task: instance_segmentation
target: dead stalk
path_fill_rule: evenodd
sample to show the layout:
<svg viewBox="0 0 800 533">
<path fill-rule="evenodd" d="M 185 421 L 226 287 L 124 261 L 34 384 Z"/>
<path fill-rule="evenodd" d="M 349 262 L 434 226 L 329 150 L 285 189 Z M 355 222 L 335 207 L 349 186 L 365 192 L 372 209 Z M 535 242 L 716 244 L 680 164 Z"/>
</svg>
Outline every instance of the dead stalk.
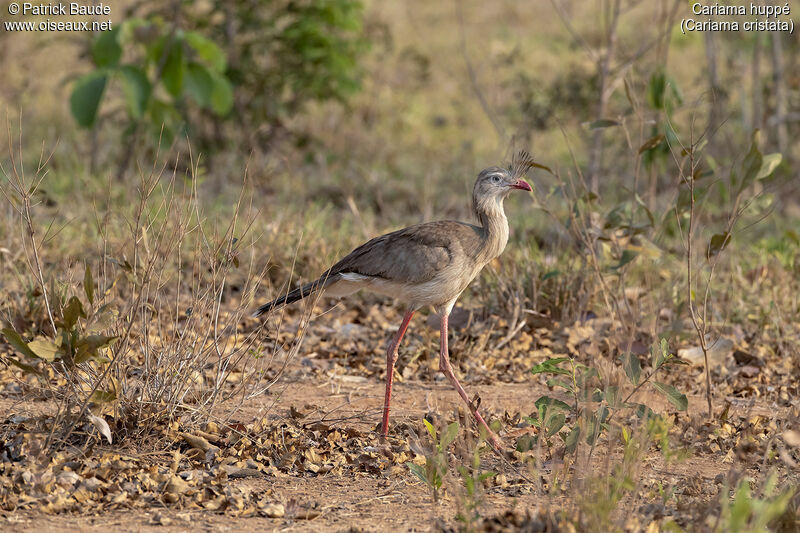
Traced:
<svg viewBox="0 0 800 533">
<path fill-rule="evenodd" d="M 109 242 L 109 213 L 95 214 L 103 255 L 119 272 L 111 273 L 102 260 L 97 281 L 105 286 L 97 291 L 103 306 L 120 304 L 116 321 L 109 329 L 119 340 L 108 350 L 109 362 L 105 364 L 86 363 L 59 370 L 57 362 L 53 368 L 67 380 L 63 390 L 54 390 L 46 376 L 43 380 L 60 406 L 44 448 L 52 453 L 72 436 L 90 409 L 95 410 L 95 392 L 111 390 L 116 395 L 115 417 L 130 417 L 140 435 L 146 434 L 157 423 L 173 419 L 182 411 L 195 421 L 209 418 L 220 403 L 238 395 L 242 401 L 273 386 L 300 345 L 307 319 L 300 325 L 287 358 L 268 383 L 259 383 L 274 361 L 279 344 L 272 346 L 272 354 L 256 365 L 248 365 L 248 360 L 260 352 L 258 345 L 264 340 L 264 322 L 244 334 L 238 331 L 264 275 L 255 266 L 254 243 L 245 249 L 252 251 L 245 272 L 237 275 L 241 300 L 229 306 L 225 302 L 231 295 L 229 277 L 238 266 L 243 240 L 252 230 L 256 215 L 243 216 L 246 205 L 252 214 L 252 198 L 246 201 L 247 182 L 246 175 L 227 226 L 219 231 L 205 219 L 196 183 L 198 161 L 192 160 L 192 179 L 188 191 L 179 192 L 177 171 L 164 179 L 165 164 L 154 163 L 148 173 L 140 173 L 135 206 L 127 224 L 127 234 L 116 247 Z M 19 217 L 25 230 L 23 243 L 28 254 L 27 267 L 43 297 L 50 328 L 55 336 L 58 309 L 45 282 L 48 276 L 41 248 L 49 240 L 37 238 L 34 195 L 45 176 L 48 157 L 41 156 L 35 179 L 26 180 L 10 142 L 11 169 L 2 169 L 7 178 L 7 186 L 0 185 L 0 192 Z M 184 275 L 185 247 L 191 246 L 191 275 Z M 85 302 L 89 316 L 101 305 Z M 116 291 L 129 291 L 118 300 Z M 207 368 L 215 368 L 211 376 L 204 375 Z M 164 291 L 171 287 L 175 295 Z"/>
<path fill-rule="evenodd" d="M 694 303 L 693 278 L 693 261 L 692 256 L 695 225 L 695 184 L 694 175 L 697 165 L 694 152 L 695 145 L 693 129 L 690 129 L 690 145 L 689 156 L 690 172 L 688 180 L 682 171 L 681 176 L 689 189 L 689 216 L 686 240 L 687 299 L 691 320 L 699 339 L 700 345 L 704 358 L 706 395 L 708 414 L 709 419 L 713 416 L 713 411 L 710 376 L 710 369 L 708 357 L 708 349 L 706 341 L 706 331 L 707 327 L 706 316 L 707 303 L 704 306 L 702 323 L 699 322 Z M 706 288 L 710 287 L 710 279 Z"/>
</svg>

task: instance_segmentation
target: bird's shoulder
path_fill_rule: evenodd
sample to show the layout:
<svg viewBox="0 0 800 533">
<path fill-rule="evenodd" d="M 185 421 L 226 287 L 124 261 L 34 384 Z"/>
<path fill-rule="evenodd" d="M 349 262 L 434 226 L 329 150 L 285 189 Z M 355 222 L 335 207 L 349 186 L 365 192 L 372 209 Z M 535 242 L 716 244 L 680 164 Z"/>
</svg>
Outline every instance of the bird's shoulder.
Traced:
<svg viewBox="0 0 800 533">
<path fill-rule="evenodd" d="M 471 240 L 477 242 L 480 238 L 481 228 L 464 222 L 449 220 L 443 220 L 418 224 L 389 233 L 373 240 L 385 239 L 390 243 L 417 243 L 428 246 L 439 247 L 446 247 L 463 246 Z"/>
</svg>

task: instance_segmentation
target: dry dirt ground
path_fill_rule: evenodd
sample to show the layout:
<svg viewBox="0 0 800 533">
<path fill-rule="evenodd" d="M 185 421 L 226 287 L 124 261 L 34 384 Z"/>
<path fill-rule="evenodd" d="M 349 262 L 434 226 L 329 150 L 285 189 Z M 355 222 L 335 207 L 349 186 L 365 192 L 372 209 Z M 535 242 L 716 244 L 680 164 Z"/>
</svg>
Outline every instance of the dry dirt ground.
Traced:
<svg viewBox="0 0 800 533">
<path fill-rule="evenodd" d="M 383 400 L 382 350 L 392 326 L 388 323 L 367 328 L 343 314 L 312 327 L 301 354 L 294 358 L 268 393 L 237 405 L 221 406 L 231 417 L 219 425 L 224 458 L 259 460 L 258 469 L 205 484 L 199 491 L 235 489 L 246 497 L 242 508 L 208 509 L 208 497 L 195 505 L 183 495 L 165 505 L 163 484 L 149 490 L 150 498 L 109 503 L 115 494 L 110 490 L 97 496 L 102 505 L 77 505 L 68 492 L 66 512 L 41 511 L 32 488 L 12 509 L 0 510 L 0 531 L 285 531 L 426 531 L 458 527 L 457 514 L 464 507 L 463 484 L 454 472 L 455 465 L 471 463 L 465 427 L 462 402 L 435 368 L 436 333 L 418 325 L 402 348 L 393 394 L 390 451 L 382 448 L 376 433 Z M 761 484 L 770 469 L 778 468 L 779 482 L 797 484 L 797 471 L 787 467 L 795 458 L 779 441 L 797 411 L 796 386 L 780 377 L 775 365 L 755 375 L 731 357 L 716 392 L 716 415 L 725 419 L 707 423 L 700 369 L 675 365 L 663 379 L 676 384 L 689 398 L 688 412 L 678 412 L 662 397 L 648 390 L 637 399 L 671 420 L 670 446 L 688 451 L 688 458 L 665 463 L 663 451 L 654 446 L 637 459 L 635 492 L 618 503 L 614 522 L 627 531 L 646 530 L 648 526 L 672 518 L 686 530 L 707 530 L 707 518 L 724 482 L 746 474 Z M 504 442 L 510 451 L 528 430 L 519 420 L 535 412 L 534 401 L 545 394 L 569 400 L 529 372 L 532 364 L 559 353 L 580 355 L 585 362 L 604 365 L 606 374 L 621 373 L 619 365 L 603 354 L 614 342 L 597 324 L 562 330 L 528 327 L 501 349 L 486 349 L 489 356 L 479 360 L 472 354 L 504 338 L 504 324 L 482 321 L 470 329 L 486 332 L 486 339 L 453 332 L 453 358 L 468 394 L 480 396 L 481 410 L 503 423 Z M 564 461 L 562 440 L 555 436 L 553 449 L 542 453 L 543 470 L 537 475 L 513 453 L 502 460 L 488 451 L 481 457 L 481 469 L 498 472 L 483 488 L 479 516 L 494 519 L 494 531 L 515 530 L 528 515 L 539 521 L 540 513 L 565 511 L 573 517 L 581 494 L 568 484 L 576 480 L 572 459 Z M 430 490 L 411 473 L 406 463 L 415 457 L 409 443 L 422 442 L 424 416 L 440 426 L 460 419 L 462 451 L 450 455 L 451 472 L 445 480 L 446 493 L 435 503 Z M 151 462 L 164 472 L 175 454 L 173 473 L 201 472 L 206 468 L 188 444 L 178 438 L 163 440 L 164 451 Z M 0 410 L 7 429 L 17 418 L 32 420 L 53 407 L 48 402 L 31 400 L 8 387 L 0 396 Z M 582 475 L 611 475 L 621 456 L 618 433 L 612 446 L 601 443 L 588 465 L 577 469 Z M 146 470 L 148 461 L 139 450 L 109 445 L 97 437 L 87 461 L 111 452 L 137 458 Z M 254 444 L 231 444 L 226 426 L 247 436 Z M 270 518 L 261 502 L 283 506 L 279 518 Z M 16 469 L 7 479 L 6 489 L 21 479 Z M 661 500 L 660 489 L 674 491 L 674 497 Z M 95 475 L 83 465 L 82 479 Z M 350 338 L 341 331 L 364 333 Z M 783 450 L 785 462 L 773 452 Z M 368 317 L 386 313 L 364 313 Z"/>
<path fill-rule="evenodd" d="M 428 531 L 440 524 L 454 524 L 457 507 L 452 496 L 434 504 L 428 489 L 405 469 L 394 467 L 378 475 L 346 475 L 324 474 L 313 476 L 251 477 L 229 481 L 235 486 L 268 492 L 273 499 L 302 510 L 295 518 L 236 517 L 204 511 L 185 511 L 155 508 L 149 511 L 118 511 L 93 515 L 90 508 L 86 515 L 46 515 L 28 512 L 7 514 L 1 529 L 11 531 L 71 532 L 98 531 L 134 532 L 139 531 L 273 531 Z M 328 421 L 331 425 L 369 432 L 379 421 L 384 386 L 374 380 L 351 380 L 311 383 L 282 384 L 279 398 L 269 396 L 249 403 L 235 416 L 236 422 L 247 423 L 270 411 L 272 418 L 288 417 L 290 408 L 306 409 L 308 418 Z M 392 414 L 394 427 L 417 426 L 425 413 L 448 413 L 459 399 L 446 383 L 410 381 L 396 385 Z M 710 484 L 718 475 L 727 473 L 731 467 L 714 456 L 696 456 L 665 468 L 656 453 L 644 460 L 650 467 L 643 476 L 687 486 Z M 558 504 L 563 498 L 544 499 L 535 495 L 536 491 L 523 483 L 517 486 L 492 487 L 487 492 L 482 510 L 485 515 L 499 515 L 508 510 L 533 510 L 542 505 Z M 494 385 L 473 385 L 470 389 L 480 395 L 485 406 L 491 406 L 492 413 L 519 411 L 521 401 L 530 402 L 548 389 L 534 385 L 509 383 Z M 743 415 L 768 414 L 766 407 L 754 405 L 748 408 L 735 408 Z M 703 406 L 703 397 L 693 397 L 690 401 L 689 417 Z M 515 472 L 494 461 L 493 466 L 513 477 Z"/>
</svg>

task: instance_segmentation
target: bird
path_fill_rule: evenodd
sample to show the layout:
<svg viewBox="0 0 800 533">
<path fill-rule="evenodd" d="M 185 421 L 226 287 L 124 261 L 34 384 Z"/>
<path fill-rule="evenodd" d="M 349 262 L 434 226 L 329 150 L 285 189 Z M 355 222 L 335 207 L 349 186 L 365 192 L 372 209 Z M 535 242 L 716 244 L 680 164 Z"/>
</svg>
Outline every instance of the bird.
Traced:
<svg viewBox="0 0 800 533">
<path fill-rule="evenodd" d="M 486 168 L 477 175 L 472 194 L 472 210 L 480 225 L 450 220 L 428 222 L 415 225 L 376 237 L 357 247 L 313 281 L 295 289 L 259 307 L 253 315 L 258 317 L 291 303 L 316 295 L 342 297 L 364 289 L 405 302 L 406 309 L 402 322 L 390 342 L 386 354 L 386 377 L 381 439 L 385 442 L 388 436 L 390 404 L 394 369 L 400 343 L 416 311 L 430 306 L 440 319 L 440 339 L 439 368 L 468 407 L 479 426 L 483 428 L 492 446 L 497 450 L 502 450 L 501 440 L 489 427 L 478 411 L 478 405 L 470 399 L 455 375 L 449 359 L 448 340 L 448 317 L 460 295 L 487 264 L 502 254 L 508 241 L 509 229 L 503 203 L 509 193 L 516 190 L 532 192 L 531 184 L 522 179 L 529 168 L 536 165 L 528 153 L 523 151 L 516 155 L 508 168 L 494 166 Z"/>
</svg>

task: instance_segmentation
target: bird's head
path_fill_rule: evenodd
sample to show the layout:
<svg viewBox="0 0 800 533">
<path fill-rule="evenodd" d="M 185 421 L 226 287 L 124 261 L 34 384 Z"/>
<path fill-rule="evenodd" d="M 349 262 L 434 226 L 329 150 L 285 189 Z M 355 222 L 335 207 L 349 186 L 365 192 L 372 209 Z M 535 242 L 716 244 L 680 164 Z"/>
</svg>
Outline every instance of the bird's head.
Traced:
<svg viewBox="0 0 800 533">
<path fill-rule="evenodd" d="M 515 189 L 527 191 L 532 191 L 531 185 L 519 177 L 517 177 L 508 169 L 497 167 L 491 167 L 484 169 L 479 175 L 475 187 L 475 194 L 482 197 L 495 196 L 504 196 Z"/>
<path fill-rule="evenodd" d="M 473 191 L 473 201 L 476 212 L 485 211 L 492 203 L 499 204 L 513 190 L 533 191 L 531 185 L 521 178 L 532 164 L 532 160 L 527 153 L 521 152 L 514 160 L 509 168 L 491 167 L 482 170 L 478 176 Z"/>
</svg>

